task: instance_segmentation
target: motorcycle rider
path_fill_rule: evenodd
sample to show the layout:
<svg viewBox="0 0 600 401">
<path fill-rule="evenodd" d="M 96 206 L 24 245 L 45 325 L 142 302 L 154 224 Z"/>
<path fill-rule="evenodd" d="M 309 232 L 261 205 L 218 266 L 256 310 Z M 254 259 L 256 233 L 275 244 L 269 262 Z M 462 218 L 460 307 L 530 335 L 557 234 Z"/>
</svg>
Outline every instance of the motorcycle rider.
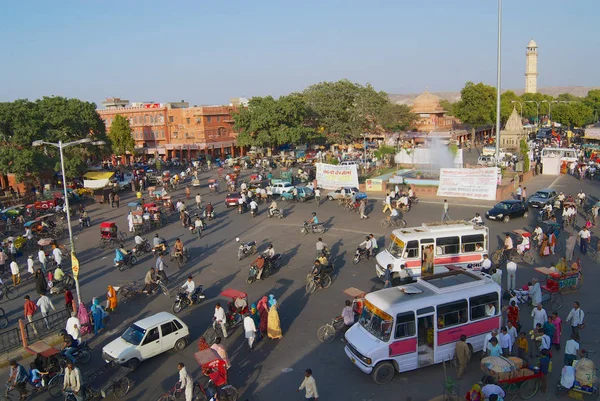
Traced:
<svg viewBox="0 0 600 401">
<path fill-rule="evenodd" d="M 213 216 L 214 209 L 212 204 L 209 202 L 206 207 L 205 209 L 206 217 L 208 217 L 212 218 Z"/>
<path fill-rule="evenodd" d="M 269 206 L 268 210 L 269 216 L 273 216 L 274 212 L 274 211 L 278 209 L 278 205 L 276 201 L 275 202 L 274 198 Z"/>
<path fill-rule="evenodd" d="M 196 287 L 192 276 L 188 276 L 187 280 L 186 281 L 181 287 L 185 292 L 190 303 L 191 304 L 193 303 L 192 298 L 193 295 L 200 290 L 200 287 Z M 206 297 L 202 294 L 199 294 L 198 297 L 202 299 Z"/>
<path fill-rule="evenodd" d="M 317 259 L 320 263 L 323 269 L 328 267 L 329 265 L 329 261 L 327 257 L 328 253 L 327 249 L 325 247 Z"/>
<path fill-rule="evenodd" d="M 177 238 L 174 245 L 174 257 L 177 258 L 182 257 L 183 255 L 184 250 L 184 246 L 180 238 Z"/>
<path fill-rule="evenodd" d="M 359 244 L 359 248 L 363 250 L 368 258 L 372 257 L 371 256 L 372 244 L 371 237 L 367 235 L 365 240 Z"/>
<path fill-rule="evenodd" d="M 403 207 L 407 209 L 409 208 L 409 199 L 404 192 L 401 196 L 398 201 L 398 203 Z"/>
<path fill-rule="evenodd" d="M 553 208 L 551 204 L 549 203 L 547 203 L 542 210 L 543 210 L 545 217 L 543 218 L 548 219 L 551 217 L 553 210 Z"/>
<path fill-rule="evenodd" d="M 114 262 L 116 266 L 118 262 L 124 261 L 125 257 L 128 253 L 129 252 L 125 249 L 124 248 L 122 242 L 119 247 L 120 248 L 115 249 L 115 257 Z"/>
<path fill-rule="evenodd" d="M 63 353 L 68 359 L 74 363 L 75 361 L 74 353 L 77 349 L 80 343 L 72 337 L 64 328 L 59 332 L 63 339 Z"/>
<path fill-rule="evenodd" d="M 473 219 L 471 219 L 471 223 L 475 224 L 476 225 L 482 225 L 483 223 L 483 221 L 479 213 L 476 213 Z"/>
<path fill-rule="evenodd" d="M 162 245 L 162 242 L 160 238 L 158 233 L 156 233 L 154 234 L 153 243 L 153 248 L 155 248 L 155 249 L 161 245 Z"/>
<path fill-rule="evenodd" d="M 258 280 L 260 280 L 263 272 L 264 270 L 265 263 L 265 259 L 263 255 L 259 254 L 257 258 L 252 264 L 254 266 L 258 269 L 258 272 L 256 278 Z"/>
<path fill-rule="evenodd" d="M 256 214 L 257 213 L 258 205 L 254 199 L 252 199 L 249 205 L 252 214 Z"/>
<path fill-rule="evenodd" d="M 63 280 L 63 279 L 65 275 L 61 267 L 61 265 L 57 265 L 57 266 L 53 273 L 53 284 L 55 284 Z"/>
<path fill-rule="evenodd" d="M 309 224 L 311 227 L 315 225 L 318 225 L 319 223 L 316 212 L 312 212 L 312 217 L 310 221 L 309 220 Z"/>
<path fill-rule="evenodd" d="M 317 258 L 314 263 L 311 273 L 312 274 L 314 278 L 316 283 L 320 285 L 321 283 L 322 276 L 323 272 L 323 267 L 320 261 Z"/>
</svg>

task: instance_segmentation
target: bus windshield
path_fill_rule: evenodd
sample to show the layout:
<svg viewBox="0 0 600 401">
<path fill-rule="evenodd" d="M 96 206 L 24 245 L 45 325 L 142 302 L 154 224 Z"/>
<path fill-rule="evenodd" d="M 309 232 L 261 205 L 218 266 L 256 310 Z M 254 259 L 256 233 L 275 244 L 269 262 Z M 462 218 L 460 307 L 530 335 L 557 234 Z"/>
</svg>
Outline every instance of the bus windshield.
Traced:
<svg viewBox="0 0 600 401">
<path fill-rule="evenodd" d="M 391 238 L 390 244 L 388 248 L 389 253 L 395 258 L 401 258 L 405 246 L 404 242 L 396 237 L 397 236 L 392 235 Z"/>
<path fill-rule="evenodd" d="M 393 318 L 372 305 L 369 301 L 365 301 L 365 305 L 359 320 L 359 324 L 366 330 L 378 339 L 386 342 L 389 340 L 393 324 Z"/>
</svg>

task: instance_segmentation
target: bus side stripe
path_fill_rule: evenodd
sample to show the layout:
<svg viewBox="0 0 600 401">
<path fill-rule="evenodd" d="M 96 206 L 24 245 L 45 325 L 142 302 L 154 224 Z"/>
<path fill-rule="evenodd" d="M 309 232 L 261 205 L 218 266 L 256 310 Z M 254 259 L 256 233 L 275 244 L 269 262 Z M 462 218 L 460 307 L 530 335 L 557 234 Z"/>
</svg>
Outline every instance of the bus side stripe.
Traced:
<svg viewBox="0 0 600 401">
<path fill-rule="evenodd" d="M 501 316 L 490 318 L 467 324 L 439 331 L 437 335 L 437 342 L 438 346 L 447 344 L 458 341 L 463 334 L 467 336 L 467 338 L 491 332 L 494 329 L 499 329 Z"/>
<path fill-rule="evenodd" d="M 413 338 L 404 340 L 397 341 L 389 345 L 389 356 L 392 357 L 398 356 L 406 354 L 413 353 L 417 351 L 417 338 Z"/>
</svg>

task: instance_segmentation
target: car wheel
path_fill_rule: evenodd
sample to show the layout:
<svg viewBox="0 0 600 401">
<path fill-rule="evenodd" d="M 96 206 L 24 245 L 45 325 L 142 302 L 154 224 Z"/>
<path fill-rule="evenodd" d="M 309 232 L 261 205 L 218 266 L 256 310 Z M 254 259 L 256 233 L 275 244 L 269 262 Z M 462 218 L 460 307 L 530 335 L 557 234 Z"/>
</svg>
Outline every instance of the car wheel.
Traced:
<svg viewBox="0 0 600 401">
<path fill-rule="evenodd" d="M 184 339 L 186 338 L 181 338 L 176 342 L 174 347 L 175 351 L 181 351 L 186 347 L 187 343 L 188 342 Z"/>
<path fill-rule="evenodd" d="M 136 358 L 132 358 L 134 359 L 131 359 L 125 364 L 126 366 L 127 367 L 133 370 L 134 370 L 139 366 L 140 362 L 140 360 Z"/>
<path fill-rule="evenodd" d="M 504 224 L 505 223 L 508 223 L 510 221 L 510 217 L 509 216 L 505 216 L 503 219 Z"/>
<path fill-rule="evenodd" d="M 524 219 L 528 218 L 528 212 L 527 211 L 523 214 L 523 218 L 526 218 Z"/>
<path fill-rule="evenodd" d="M 385 384 L 389 382 L 393 379 L 395 373 L 395 369 L 392 363 L 388 362 L 380 362 L 373 370 L 371 374 L 374 381 L 378 384 Z"/>
</svg>

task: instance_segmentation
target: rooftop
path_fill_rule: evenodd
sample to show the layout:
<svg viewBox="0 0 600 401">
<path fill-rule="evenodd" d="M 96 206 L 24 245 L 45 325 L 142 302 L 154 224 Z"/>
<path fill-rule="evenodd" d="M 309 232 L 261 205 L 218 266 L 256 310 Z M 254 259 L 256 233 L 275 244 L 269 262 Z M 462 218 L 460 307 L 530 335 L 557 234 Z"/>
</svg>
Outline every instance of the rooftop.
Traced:
<svg viewBox="0 0 600 401">
<path fill-rule="evenodd" d="M 160 312 L 156 314 L 145 318 L 136 322 L 134 324 L 143 329 L 147 329 L 170 320 L 174 320 L 175 316 L 170 313 L 166 312 Z"/>
</svg>

